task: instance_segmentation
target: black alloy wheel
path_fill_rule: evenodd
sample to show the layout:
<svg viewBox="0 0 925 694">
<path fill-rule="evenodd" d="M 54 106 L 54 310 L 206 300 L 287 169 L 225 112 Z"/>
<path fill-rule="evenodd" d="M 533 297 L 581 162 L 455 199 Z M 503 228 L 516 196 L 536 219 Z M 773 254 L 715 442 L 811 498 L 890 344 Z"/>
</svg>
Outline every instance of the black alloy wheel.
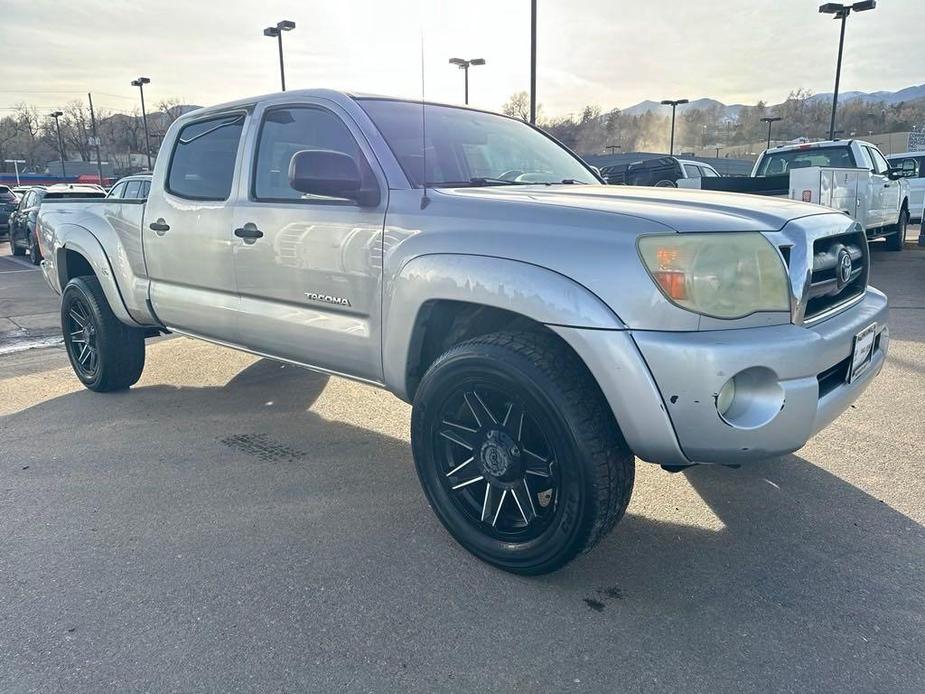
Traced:
<svg viewBox="0 0 925 694">
<path fill-rule="evenodd" d="M 74 368 L 81 380 L 94 381 L 97 375 L 99 364 L 98 332 L 93 322 L 91 311 L 87 303 L 81 296 L 72 299 L 67 314 L 63 317 L 64 325 L 64 340 L 68 354 Z"/>
<path fill-rule="evenodd" d="M 128 326 L 116 317 L 107 301 L 105 294 L 96 276 L 83 276 L 71 279 L 63 290 L 61 308 L 61 323 L 64 342 L 69 359 L 76 375 L 87 388 L 99 392 L 105 392 L 125 389 L 137 382 L 143 372 L 145 352 L 144 329 Z"/>
<path fill-rule="evenodd" d="M 548 527 L 556 511 L 559 488 L 557 453 L 547 434 L 551 429 L 541 412 L 534 411 L 517 396 L 476 378 L 458 383 L 439 407 L 438 423 L 432 430 L 432 445 L 438 456 L 443 483 L 454 504 L 478 530 L 500 540 L 522 542 L 536 538 Z"/>
<path fill-rule="evenodd" d="M 609 405 L 586 367 L 558 337 L 538 332 L 500 332 L 474 338 L 451 347 L 431 364 L 414 393 L 411 434 L 415 465 L 426 496 L 440 521 L 463 547 L 481 559 L 509 572 L 534 575 L 556 570 L 596 544 L 621 518 L 629 501 L 634 479 L 634 458 L 618 428 Z"/>
</svg>

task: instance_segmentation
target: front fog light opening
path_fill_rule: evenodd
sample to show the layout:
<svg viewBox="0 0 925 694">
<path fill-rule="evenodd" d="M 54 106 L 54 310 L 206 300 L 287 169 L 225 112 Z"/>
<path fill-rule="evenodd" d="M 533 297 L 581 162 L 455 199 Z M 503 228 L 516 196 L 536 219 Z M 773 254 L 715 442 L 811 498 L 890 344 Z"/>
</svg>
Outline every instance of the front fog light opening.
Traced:
<svg viewBox="0 0 925 694">
<path fill-rule="evenodd" d="M 752 367 L 739 372 L 725 383 L 715 397 L 717 413 L 729 425 L 739 429 L 755 429 L 769 424 L 784 407 L 784 391 L 773 371 L 764 367 Z"/>
</svg>

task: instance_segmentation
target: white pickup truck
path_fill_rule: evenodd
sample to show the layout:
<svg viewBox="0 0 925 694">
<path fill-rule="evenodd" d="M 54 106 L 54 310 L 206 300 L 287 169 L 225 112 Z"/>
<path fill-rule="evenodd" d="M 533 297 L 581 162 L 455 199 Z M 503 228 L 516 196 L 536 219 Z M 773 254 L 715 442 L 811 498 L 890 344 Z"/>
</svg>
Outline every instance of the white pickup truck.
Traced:
<svg viewBox="0 0 925 694">
<path fill-rule="evenodd" d="M 766 150 L 758 159 L 749 178 L 697 178 L 679 180 L 679 187 L 775 196 L 822 205 L 843 212 L 863 225 L 869 239 L 884 237 L 890 250 L 901 250 L 911 211 L 908 188 L 904 178 L 911 174 L 904 170 L 891 168 L 885 157 L 875 145 L 861 140 L 851 139 L 782 146 Z"/>
</svg>

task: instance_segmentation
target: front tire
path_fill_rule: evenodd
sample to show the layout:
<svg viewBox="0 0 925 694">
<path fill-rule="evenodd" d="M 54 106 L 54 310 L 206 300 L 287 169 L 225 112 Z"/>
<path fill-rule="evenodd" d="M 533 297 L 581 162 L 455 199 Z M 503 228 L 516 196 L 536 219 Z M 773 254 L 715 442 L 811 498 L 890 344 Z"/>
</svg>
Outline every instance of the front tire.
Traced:
<svg viewBox="0 0 925 694">
<path fill-rule="evenodd" d="M 555 337 L 540 334 L 503 332 L 479 337 L 453 347 L 434 362 L 416 390 L 412 418 L 412 446 L 416 468 L 426 495 L 441 522 L 459 543 L 476 556 L 504 570 L 522 574 L 541 574 L 556 570 L 596 544 L 626 512 L 634 481 L 634 459 L 595 380 L 576 356 Z"/>
<path fill-rule="evenodd" d="M 903 250 L 906 233 L 909 221 L 909 212 L 904 206 L 900 212 L 899 218 L 895 228 L 895 232 L 886 238 L 886 245 L 888 250 L 893 251 L 899 251 Z"/>
<path fill-rule="evenodd" d="M 112 312 L 97 278 L 93 276 L 84 276 L 72 279 L 68 282 L 62 295 L 61 316 L 64 341 L 72 367 L 79 380 L 89 389 L 98 392 L 106 392 L 126 389 L 138 381 L 143 370 L 145 353 L 143 330 L 125 325 Z"/>
</svg>

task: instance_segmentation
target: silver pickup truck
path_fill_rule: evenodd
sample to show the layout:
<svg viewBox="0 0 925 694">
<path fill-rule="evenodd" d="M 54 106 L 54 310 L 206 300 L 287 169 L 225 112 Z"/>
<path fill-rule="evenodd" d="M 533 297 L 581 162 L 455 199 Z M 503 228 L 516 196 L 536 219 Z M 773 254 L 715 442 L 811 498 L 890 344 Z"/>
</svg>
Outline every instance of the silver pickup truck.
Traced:
<svg viewBox="0 0 925 694">
<path fill-rule="evenodd" d="M 186 114 L 170 127 L 156 163 L 148 200 L 53 201 L 42 206 L 37 232 L 47 281 L 62 297 L 62 328 L 68 355 L 78 378 L 93 391 L 131 387 L 144 369 L 145 337 L 170 331 L 386 388 L 413 406 L 411 433 L 414 462 L 428 500 L 448 531 L 473 554 L 508 571 L 536 574 L 556 569 L 599 541 L 624 514 L 634 482 L 634 456 L 677 470 L 696 463 L 738 464 L 795 451 L 857 398 L 882 367 L 888 348 L 887 297 L 868 285 L 869 254 L 864 230 L 845 215 L 798 202 L 698 191 L 604 186 L 591 168 L 546 134 L 518 120 L 472 109 L 311 89 L 247 99 Z"/>
</svg>

